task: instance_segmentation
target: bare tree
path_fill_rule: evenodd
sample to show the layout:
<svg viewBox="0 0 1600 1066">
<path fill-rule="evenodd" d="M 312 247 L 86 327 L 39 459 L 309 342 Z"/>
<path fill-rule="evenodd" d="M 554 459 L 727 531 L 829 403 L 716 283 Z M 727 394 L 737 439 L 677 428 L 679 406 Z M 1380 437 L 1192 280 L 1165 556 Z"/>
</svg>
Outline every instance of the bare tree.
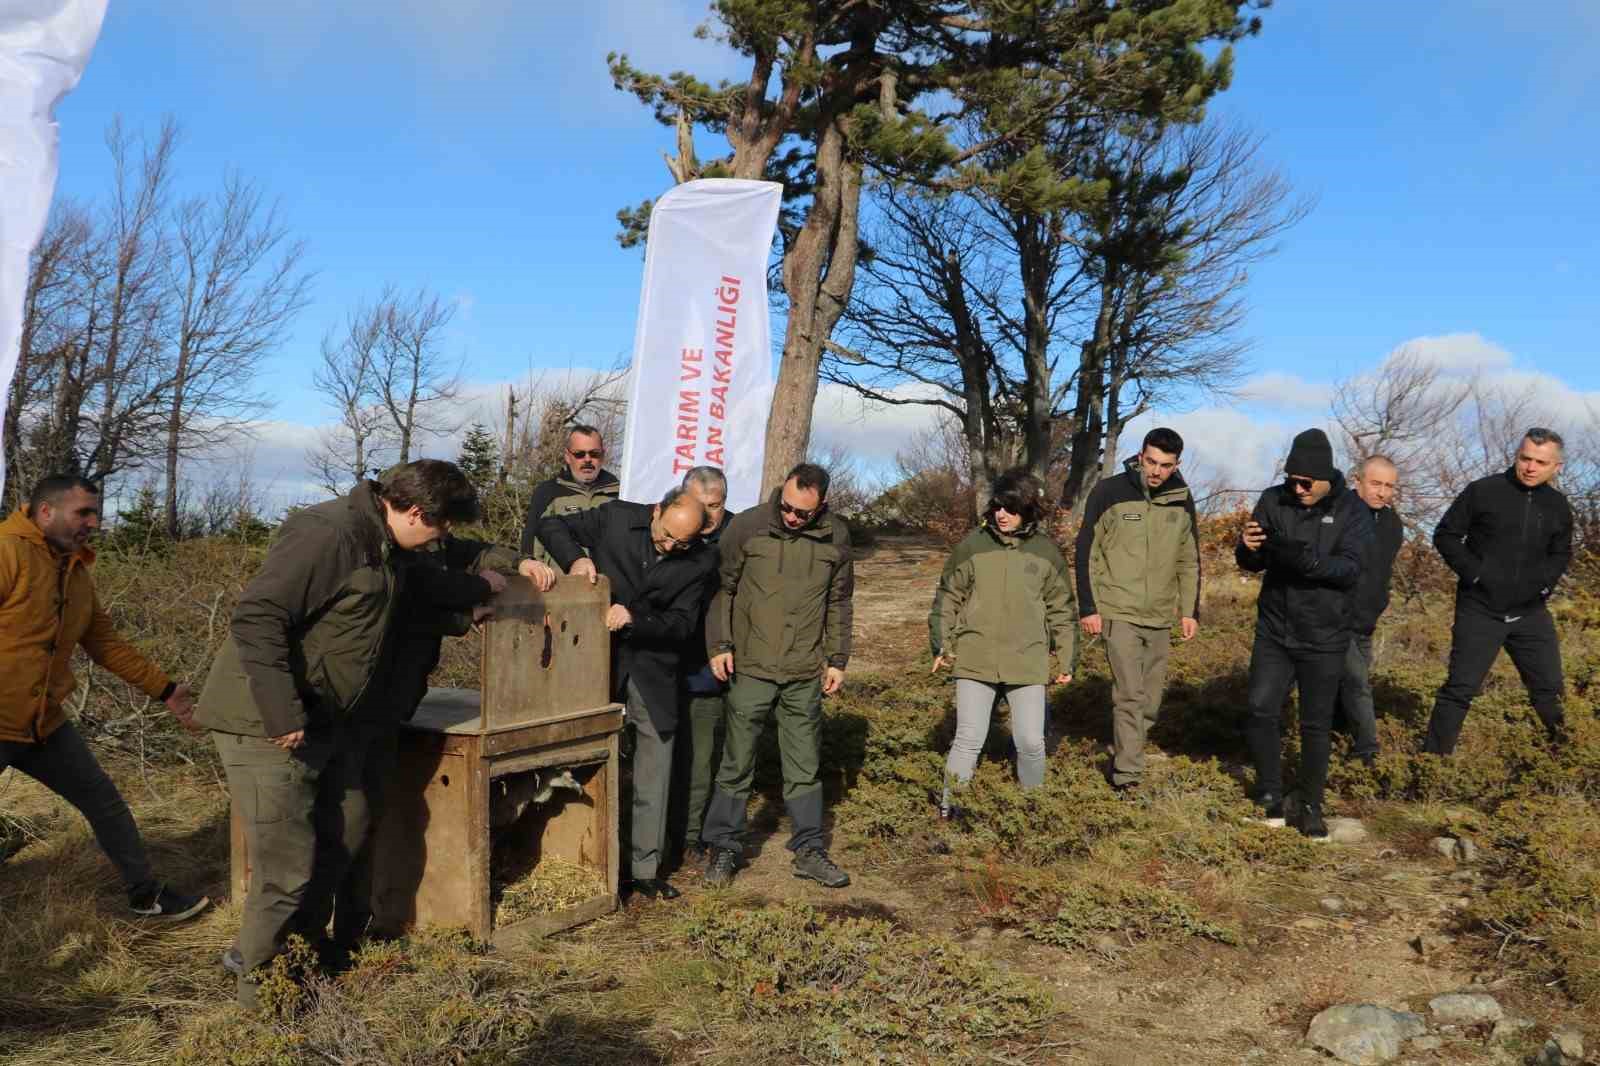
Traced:
<svg viewBox="0 0 1600 1066">
<path fill-rule="evenodd" d="M 180 458 L 207 452 L 247 431 L 249 421 L 270 407 L 253 385 L 263 358 L 275 348 L 306 300 L 311 276 L 302 269 L 304 244 L 291 242 L 275 206 L 264 205 L 258 188 L 232 173 L 216 196 L 186 200 L 177 210 L 167 282 L 173 293 L 174 334 L 171 345 L 165 445 L 165 507 L 168 536 L 179 536 L 178 478 Z"/>
<path fill-rule="evenodd" d="M 379 303 L 385 308 L 384 328 L 376 359 L 378 396 L 389 417 L 400 463 L 410 461 L 413 446 L 419 434 L 448 434 L 460 428 L 460 420 L 447 413 L 461 391 L 460 364 L 451 365 L 441 350 L 443 333 L 455 315 L 455 305 L 422 288 L 410 297 L 401 297 L 392 286 L 386 289 Z"/>
<path fill-rule="evenodd" d="M 318 441 L 307 454 L 318 483 L 334 496 L 348 490 L 351 484 L 376 473 L 391 438 L 388 411 L 380 401 L 379 356 L 386 324 L 386 304 L 381 301 L 351 310 L 340 332 L 329 331 L 322 340 L 320 363 L 313 371 L 313 386 L 336 412 L 336 424 L 320 432 Z"/>
</svg>

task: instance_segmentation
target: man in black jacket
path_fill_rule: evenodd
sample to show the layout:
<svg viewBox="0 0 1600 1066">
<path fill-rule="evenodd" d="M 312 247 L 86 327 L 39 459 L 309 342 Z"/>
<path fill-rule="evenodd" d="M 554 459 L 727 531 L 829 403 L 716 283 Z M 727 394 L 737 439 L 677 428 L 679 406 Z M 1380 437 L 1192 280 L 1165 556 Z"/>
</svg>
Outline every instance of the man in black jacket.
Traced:
<svg viewBox="0 0 1600 1066">
<path fill-rule="evenodd" d="M 1564 445 L 1561 436 L 1550 429 L 1530 428 L 1521 441 L 1513 466 L 1508 471 L 1472 482 L 1452 504 L 1435 530 L 1434 545 L 1459 578 L 1448 677 L 1438 692 L 1423 751 L 1450 755 L 1470 706 L 1502 646 L 1506 650 L 1526 686 L 1532 704 L 1552 742 L 1564 741 L 1563 682 L 1559 640 L 1545 602 L 1571 562 L 1573 519 L 1567 498 L 1550 484 L 1563 465 Z"/>
<path fill-rule="evenodd" d="M 1352 754 L 1369 768 L 1374 765 L 1378 751 L 1375 711 L 1370 678 L 1373 660 L 1372 641 L 1377 622 L 1389 604 L 1394 563 L 1404 538 L 1403 524 L 1391 506 L 1398 487 L 1398 471 L 1393 462 L 1383 455 L 1373 455 L 1364 460 L 1357 470 L 1354 491 L 1366 505 L 1373 527 L 1374 543 L 1355 590 L 1352 639 L 1339 691 L 1338 706 L 1353 736 Z"/>
<path fill-rule="evenodd" d="M 649 897 L 676 898 L 680 893 L 659 875 L 666 847 L 674 739 L 678 723 L 679 671 L 683 646 L 698 626 L 715 556 L 699 547 L 706 509 L 696 498 L 675 487 L 655 506 L 619 501 L 598 508 L 561 515 L 548 515 L 539 523 L 539 537 L 559 565 L 571 575 L 607 575 L 612 601 L 606 623 L 614 635 L 612 676 L 615 695 L 626 704 L 626 719 L 634 734 L 630 869 L 631 890 Z"/>
<path fill-rule="evenodd" d="M 1266 573 L 1258 599 L 1258 618 L 1250 668 L 1246 736 L 1257 772 L 1258 800 L 1270 822 L 1283 818 L 1280 715 L 1291 685 L 1298 685 L 1301 740 L 1300 788 L 1302 805 L 1298 830 L 1307 837 L 1327 837 L 1322 802 L 1330 750 L 1330 724 L 1346 656 L 1351 645 L 1354 592 L 1374 537 L 1367 505 L 1345 487 L 1343 476 L 1334 468 L 1331 445 L 1321 429 L 1309 429 L 1296 436 L 1285 464 L 1286 484 L 1264 491 L 1235 551 L 1241 569 Z"/>
</svg>

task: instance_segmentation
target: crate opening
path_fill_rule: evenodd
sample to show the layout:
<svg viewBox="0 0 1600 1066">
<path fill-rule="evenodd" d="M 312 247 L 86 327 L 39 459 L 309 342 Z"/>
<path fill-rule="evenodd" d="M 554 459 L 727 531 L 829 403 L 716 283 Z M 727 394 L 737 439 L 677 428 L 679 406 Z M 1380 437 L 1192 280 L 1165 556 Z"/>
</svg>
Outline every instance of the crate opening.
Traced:
<svg viewBox="0 0 1600 1066">
<path fill-rule="evenodd" d="M 605 763 L 597 762 L 567 766 L 558 766 L 496 776 L 490 783 L 490 872 L 493 924 L 497 928 L 585 903 L 608 892 L 607 843 L 604 808 Z"/>
</svg>

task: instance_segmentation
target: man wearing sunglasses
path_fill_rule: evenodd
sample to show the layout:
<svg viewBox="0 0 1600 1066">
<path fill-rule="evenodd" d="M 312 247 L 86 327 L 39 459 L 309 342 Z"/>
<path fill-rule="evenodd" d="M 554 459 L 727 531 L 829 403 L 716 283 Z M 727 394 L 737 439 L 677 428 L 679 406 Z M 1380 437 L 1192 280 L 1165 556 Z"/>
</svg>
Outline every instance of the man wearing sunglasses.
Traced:
<svg viewBox="0 0 1600 1066">
<path fill-rule="evenodd" d="M 538 535 L 557 564 L 570 575 L 587 577 L 593 583 L 600 573 L 609 579 L 612 604 L 605 621 L 613 634 L 612 679 L 615 697 L 625 703 L 632 750 L 631 838 L 628 887 L 632 894 L 673 900 L 681 894 L 661 874 L 665 860 L 673 754 L 679 716 L 679 678 L 684 643 L 698 626 L 715 556 L 699 544 L 705 522 L 705 505 L 678 486 L 654 506 L 624 501 L 564 514 L 547 514 L 538 525 Z"/>
<path fill-rule="evenodd" d="M 539 524 L 547 514 L 560 515 L 592 509 L 617 499 L 620 487 L 618 478 L 602 466 L 605 456 L 605 445 L 600 431 L 592 425 L 577 424 L 569 432 L 563 455 L 565 471 L 537 485 L 530 499 L 521 541 L 521 553 L 540 562 L 555 565 L 551 555 L 539 537 Z"/>
<path fill-rule="evenodd" d="M 732 682 L 726 698 L 727 722 L 723 757 L 701 835 L 710 850 L 705 880 L 713 887 L 732 881 L 741 857 L 748 797 L 753 783 L 757 742 L 768 718 L 775 712 L 787 810 L 792 823 L 793 874 L 833 888 L 849 885 L 849 877 L 827 856 L 823 833 L 824 798 L 820 778 L 821 697 L 842 689 L 851 643 L 853 577 L 849 533 L 844 520 L 827 512 L 828 472 L 812 463 L 796 465 L 768 501 L 736 516 L 720 540 L 720 585 L 707 619 L 707 645 L 715 677 Z"/>
<path fill-rule="evenodd" d="M 1558 636 L 1546 602 L 1566 570 L 1572 557 L 1573 515 L 1566 497 L 1550 483 L 1562 469 L 1565 443 L 1555 431 L 1535 426 L 1525 432 L 1510 470 L 1471 482 L 1445 513 L 1434 533 L 1435 547 L 1459 577 L 1447 679 L 1437 694 L 1423 751 L 1441 755 L 1452 754 L 1469 708 L 1502 647 L 1518 671 L 1551 743 L 1564 742 L 1563 674 Z"/>
<path fill-rule="evenodd" d="M 1270 823 L 1283 824 L 1284 810 L 1280 716 L 1290 687 L 1298 686 L 1301 743 L 1299 832 L 1310 838 L 1327 838 L 1328 832 L 1321 808 L 1330 752 L 1331 720 L 1354 630 L 1358 581 L 1371 553 L 1375 535 L 1368 507 L 1334 467 L 1331 445 L 1324 431 L 1310 428 L 1296 436 L 1285 464 L 1285 483 L 1262 493 L 1235 551 L 1241 569 L 1266 573 L 1258 598 L 1258 616 L 1250 666 L 1246 736 L 1257 773 L 1258 801 Z"/>
</svg>

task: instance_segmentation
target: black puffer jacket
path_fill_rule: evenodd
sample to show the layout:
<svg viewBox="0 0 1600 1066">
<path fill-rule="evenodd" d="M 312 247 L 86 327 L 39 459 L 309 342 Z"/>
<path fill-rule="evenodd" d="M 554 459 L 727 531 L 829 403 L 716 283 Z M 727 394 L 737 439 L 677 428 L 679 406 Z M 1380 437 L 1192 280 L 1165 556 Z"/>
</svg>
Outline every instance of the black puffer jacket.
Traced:
<svg viewBox="0 0 1600 1066">
<path fill-rule="evenodd" d="M 1242 569 L 1266 574 L 1258 600 L 1257 634 L 1295 650 L 1339 652 L 1348 648 L 1354 628 L 1356 587 L 1375 538 L 1369 509 L 1357 494 L 1346 489 L 1343 478 L 1336 473 L 1330 493 L 1311 508 L 1301 506 L 1287 486 L 1276 486 L 1263 492 L 1251 516 L 1268 532 L 1268 539 L 1259 551 L 1250 551 L 1240 542 L 1235 555 Z"/>
<path fill-rule="evenodd" d="M 1353 627 L 1357 633 L 1370 634 L 1374 632 L 1377 622 L 1390 603 L 1392 578 L 1395 560 L 1404 540 L 1404 528 L 1401 520 L 1391 506 L 1373 510 L 1368 506 L 1367 511 L 1373 524 L 1374 539 L 1367 565 L 1363 570 L 1356 588 Z"/>
<path fill-rule="evenodd" d="M 1566 496 L 1548 484 L 1530 489 L 1518 481 L 1513 468 L 1472 482 L 1450 506 L 1435 531 L 1433 543 L 1460 580 L 1457 598 L 1468 600 L 1495 614 L 1510 615 L 1536 608 L 1549 596 L 1569 565 L 1572 553 L 1573 517 Z"/>
</svg>

